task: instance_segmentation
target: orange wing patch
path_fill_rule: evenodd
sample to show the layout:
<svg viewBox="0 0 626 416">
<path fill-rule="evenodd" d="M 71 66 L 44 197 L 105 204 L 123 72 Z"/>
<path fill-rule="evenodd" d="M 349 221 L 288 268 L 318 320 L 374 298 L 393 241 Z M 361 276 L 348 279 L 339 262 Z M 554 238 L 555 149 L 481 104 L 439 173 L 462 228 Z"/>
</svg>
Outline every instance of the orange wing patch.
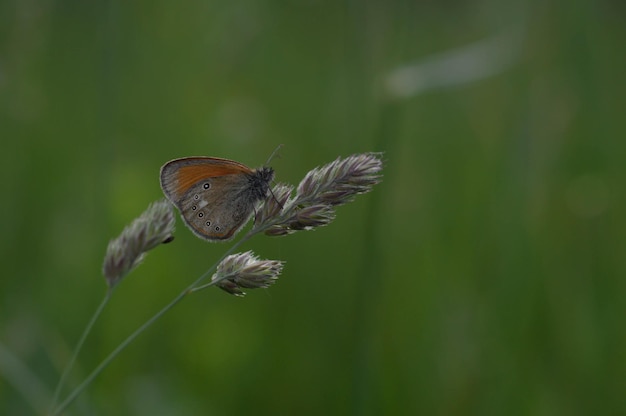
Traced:
<svg viewBox="0 0 626 416">
<path fill-rule="evenodd" d="M 210 158 L 212 159 L 190 159 L 185 160 L 185 165 L 180 167 L 176 173 L 177 184 L 176 189 L 177 195 L 182 195 L 192 186 L 203 179 L 228 175 L 233 174 L 252 173 L 252 170 L 244 165 L 224 159 Z"/>
</svg>

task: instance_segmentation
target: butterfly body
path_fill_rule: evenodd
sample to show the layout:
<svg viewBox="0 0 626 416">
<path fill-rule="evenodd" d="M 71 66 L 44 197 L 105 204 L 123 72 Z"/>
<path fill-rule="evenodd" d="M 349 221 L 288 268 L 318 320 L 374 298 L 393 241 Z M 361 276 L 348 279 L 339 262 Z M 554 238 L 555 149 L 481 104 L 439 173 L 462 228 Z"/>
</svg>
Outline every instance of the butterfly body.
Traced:
<svg viewBox="0 0 626 416">
<path fill-rule="evenodd" d="M 228 240 L 248 221 L 257 203 L 267 197 L 270 182 L 275 174 L 271 167 L 252 169 L 238 162 L 226 159 L 206 157 L 188 157 L 167 162 L 161 169 L 160 181 L 164 194 L 179 210 L 186 225 L 198 236 L 209 241 Z"/>
</svg>

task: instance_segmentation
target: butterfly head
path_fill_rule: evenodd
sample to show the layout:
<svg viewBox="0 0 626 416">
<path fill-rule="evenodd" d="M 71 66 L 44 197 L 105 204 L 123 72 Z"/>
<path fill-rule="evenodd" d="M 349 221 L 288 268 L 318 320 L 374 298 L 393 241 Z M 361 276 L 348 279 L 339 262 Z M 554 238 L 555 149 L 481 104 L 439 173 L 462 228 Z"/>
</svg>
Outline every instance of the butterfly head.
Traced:
<svg viewBox="0 0 626 416">
<path fill-rule="evenodd" d="M 249 177 L 250 184 L 249 191 L 256 200 L 260 200 L 264 199 L 267 195 L 269 191 L 270 187 L 270 183 L 274 177 L 274 170 L 270 167 L 265 166 L 255 170 Z"/>
</svg>

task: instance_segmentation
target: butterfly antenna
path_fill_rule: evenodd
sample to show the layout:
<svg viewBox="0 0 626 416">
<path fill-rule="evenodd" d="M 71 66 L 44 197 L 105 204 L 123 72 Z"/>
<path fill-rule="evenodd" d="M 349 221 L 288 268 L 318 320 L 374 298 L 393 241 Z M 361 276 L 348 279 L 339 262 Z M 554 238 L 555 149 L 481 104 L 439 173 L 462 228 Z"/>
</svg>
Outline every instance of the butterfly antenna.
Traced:
<svg viewBox="0 0 626 416">
<path fill-rule="evenodd" d="M 268 159 L 265 165 L 266 166 L 268 166 L 270 162 L 275 156 L 283 145 L 284 144 L 279 144 L 276 148 L 271 154 Z M 280 157 L 280 155 L 277 156 Z"/>
</svg>

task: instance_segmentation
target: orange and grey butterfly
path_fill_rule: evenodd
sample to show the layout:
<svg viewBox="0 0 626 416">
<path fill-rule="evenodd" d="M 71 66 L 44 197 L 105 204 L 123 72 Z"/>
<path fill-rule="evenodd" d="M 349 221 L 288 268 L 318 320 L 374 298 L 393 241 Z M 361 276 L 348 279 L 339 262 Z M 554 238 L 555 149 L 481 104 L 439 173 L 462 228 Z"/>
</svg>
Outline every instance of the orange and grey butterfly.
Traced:
<svg viewBox="0 0 626 416">
<path fill-rule="evenodd" d="M 210 241 L 230 239 L 249 219 L 257 202 L 264 199 L 268 195 L 270 181 L 274 178 L 274 170 L 268 166 L 257 169 L 252 169 L 238 162 L 226 159 L 207 157 L 187 157 L 167 162 L 161 169 L 160 180 L 162 189 L 166 197 L 179 209 L 185 223 L 197 236 Z"/>
</svg>

